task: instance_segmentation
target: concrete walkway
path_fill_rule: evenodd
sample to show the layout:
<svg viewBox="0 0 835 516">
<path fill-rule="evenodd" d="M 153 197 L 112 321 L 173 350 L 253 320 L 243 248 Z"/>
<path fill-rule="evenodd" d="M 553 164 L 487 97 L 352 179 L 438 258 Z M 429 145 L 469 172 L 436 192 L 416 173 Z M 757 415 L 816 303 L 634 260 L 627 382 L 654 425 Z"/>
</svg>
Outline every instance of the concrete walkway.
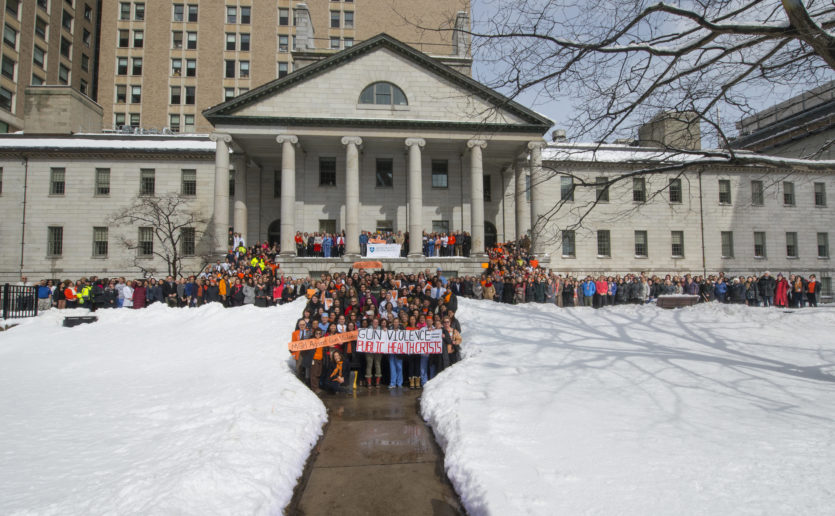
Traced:
<svg viewBox="0 0 835 516">
<path fill-rule="evenodd" d="M 291 515 L 397 515 L 402 516 L 463 514 L 456 494 L 443 470 L 443 455 L 418 412 L 420 390 L 399 389 L 391 391 L 383 387 L 379 389 L 360 389 L 352 395 L 322 395 L 330 416 L 324 435 L 315 449 L 287 512 Z"/>
</svg>

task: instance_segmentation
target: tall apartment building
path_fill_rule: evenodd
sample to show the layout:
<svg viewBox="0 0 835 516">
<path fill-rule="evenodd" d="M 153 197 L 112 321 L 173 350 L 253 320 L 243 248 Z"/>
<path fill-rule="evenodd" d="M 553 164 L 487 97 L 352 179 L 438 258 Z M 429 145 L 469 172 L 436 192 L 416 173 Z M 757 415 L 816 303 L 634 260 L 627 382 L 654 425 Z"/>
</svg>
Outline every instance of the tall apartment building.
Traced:
<svg viewBox="0 0 835 516">
<path fill-rule="evenodd" d="M 104 128 L 127 126 L 187 133 L 211 131 L 211 126 L 200 114 L 206 109 L 380 33 L 384 32 L 466 73 L 470 73 L 471 53 L 463 33 L 424 30 L 419 27 L 469 27 L 469 0 L 315 0 L 307 3 L 296 0 L 217 0 L 213 1 L 175 0 L 113 1 L 103 2 L 101 17 L 100 89 L 97 100 L 104 110 Z"/>
<path fill-rule="evenodd" d="M 26 86 L 48 84 L 69 85 L 91 98 L 95 98 L 96 51 L 98 10 L 97 0 L 5 0 L 2 12 L 3 33 L 2 56 L 0 60 L 0 133 L 19 131 L 24 128 L 23 113 Z"/>
</svg>

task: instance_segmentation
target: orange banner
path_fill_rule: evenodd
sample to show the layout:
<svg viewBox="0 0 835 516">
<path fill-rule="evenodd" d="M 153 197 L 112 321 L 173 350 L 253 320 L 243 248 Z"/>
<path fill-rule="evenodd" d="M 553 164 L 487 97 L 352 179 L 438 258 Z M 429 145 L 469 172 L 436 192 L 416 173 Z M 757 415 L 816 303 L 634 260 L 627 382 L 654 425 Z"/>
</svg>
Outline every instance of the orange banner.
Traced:
<svg viewBox="0 0 835 516">
<path fill-rule="evenodd" d="M 381 262 L 377 261 L 361 261 L 359 262 L 354 262 L 352 266 L 355 269 L 378 268 L 382 268 L 383 266 Z"/>
<path fill-rule="evenodd" d="M 374 238 L 370 238 L 368 241 L 369 244 L 386 244 L 386 240 L 382 239 Z"/>
<path fill-rule="evenodd" d="M 316 339 L 310 339 L 288 342 L 288 348 L 290 352 L 302 351 L 319 348 L 356 340 L 358 336 L 358 331 L 352 331 Z"/>
</svg>

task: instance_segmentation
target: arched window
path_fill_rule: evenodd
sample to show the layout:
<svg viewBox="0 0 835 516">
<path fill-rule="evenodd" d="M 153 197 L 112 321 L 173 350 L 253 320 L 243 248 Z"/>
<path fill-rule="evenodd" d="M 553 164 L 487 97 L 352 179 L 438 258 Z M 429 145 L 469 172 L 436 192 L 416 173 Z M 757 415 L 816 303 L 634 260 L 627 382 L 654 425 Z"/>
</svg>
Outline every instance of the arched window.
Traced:
<svg viewBox="0 0 835 516">
<path fill-rule="evenodd" d="M 403 91 L 394 84 L 386 82 L 376 82 L 366 87 L 361 93 L 359 101 L 360 104 L 393 105 L 408 105 L 407 99 Z"/>
</svg>

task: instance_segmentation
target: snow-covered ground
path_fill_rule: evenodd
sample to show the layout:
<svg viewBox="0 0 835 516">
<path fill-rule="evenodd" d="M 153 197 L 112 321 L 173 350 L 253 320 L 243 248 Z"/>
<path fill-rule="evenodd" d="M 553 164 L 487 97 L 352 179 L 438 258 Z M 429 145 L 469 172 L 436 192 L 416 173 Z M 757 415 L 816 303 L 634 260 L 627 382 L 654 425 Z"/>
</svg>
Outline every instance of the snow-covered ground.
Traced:
<svg viewBox="0 0 835 516">
<path fill-rule="evenodd" d="M 827 308 L 784 311 L 712 304 L 677 310 L 661 310 L 651 306 L 561 310 L 553 306 L 527 305 L 513 307 L 460 299 L 458 316 L 463 327 L 465 360 L 430 382 L 423 393 L 422 410 L 446 453 L 445 468 L 470 515 L 572 514 L 678 515 L 779 514 L 833 514 L 835 496 L 835 310 Z"/>
<path fill-rule="evenodd" d="M 50 311 L 0 335 L 0 514 L 78 515 L 113 514 L 276 514 L 290 501 L 293 489 L 327 416 L 322 402 L 291 375 L 286 344 L 304 300 L 271 309 L 248 307 L 226 310 L 214 304 L 197 309 L 169 309 L 159 304 L 144 310 L 103 310 L 97 323 L 70 328 L 60 327 L 65 312 Z"/>
</svg>

